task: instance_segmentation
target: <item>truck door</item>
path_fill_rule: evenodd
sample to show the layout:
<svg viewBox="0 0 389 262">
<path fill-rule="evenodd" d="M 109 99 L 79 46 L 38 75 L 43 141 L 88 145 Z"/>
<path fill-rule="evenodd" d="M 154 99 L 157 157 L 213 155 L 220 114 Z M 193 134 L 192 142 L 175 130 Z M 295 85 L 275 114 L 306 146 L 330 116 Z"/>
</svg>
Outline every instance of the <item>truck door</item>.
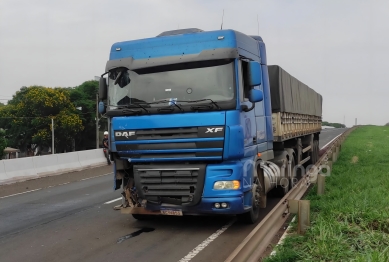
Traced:
<svg viewBox="0 0 389 262">
<path fill-rule="evenodd" d="M 244 132 L 244 157 L 256 156 L 257 152 L 257 127 L 255 114 L 255 110 L 250 110 L 249 112 L 241 111 L 240 116 L 240 124 L 242 125 Z M 245 105 L 249 108 L 253 105 L 249 100 L 249 93 L 250 87 L 245 84 L 245 77 L 247 74 L 247 62 L 240 59 L 239 64 L 239 90 L 240 104 Z"/>
<path fill-rule="evenodd" d="M 266 119 L 264 105 L 264 100 L 260 102 L 257 102 L 253 111 L 255 111 L 256 134 L 257 140 L 257 147 L 258 153 L 264 152 L 268 149 L 267 146 L 266 123 Z M 263 86 L 262 84 L 258 86 L 255 86 L 254 88 L 262 91 L 263 93 Z"/>
</svg>

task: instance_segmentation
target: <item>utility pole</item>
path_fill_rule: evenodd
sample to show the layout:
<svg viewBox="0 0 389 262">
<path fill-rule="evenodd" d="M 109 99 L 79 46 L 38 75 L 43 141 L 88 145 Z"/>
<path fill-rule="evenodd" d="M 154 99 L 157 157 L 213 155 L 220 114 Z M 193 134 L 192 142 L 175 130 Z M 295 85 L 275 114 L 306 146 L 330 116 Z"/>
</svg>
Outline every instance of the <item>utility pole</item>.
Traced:
<svg viewBox="0 0 389 262">
<path fill-rule="evenodd" d="M 54 153 L 54 122 L 53 118 L 51 118 L 52 126 L 52 149 L 51 150 L 53 155 Z"/>
<path fill-rule="evenodd" d="M 98 121 L 99 123 L 98 114 L 98 94 L 96 94 L 96 149 L 100 148 L 99 147 L 99 130 L 98 123 L 99 125 Z"/>
</svg>

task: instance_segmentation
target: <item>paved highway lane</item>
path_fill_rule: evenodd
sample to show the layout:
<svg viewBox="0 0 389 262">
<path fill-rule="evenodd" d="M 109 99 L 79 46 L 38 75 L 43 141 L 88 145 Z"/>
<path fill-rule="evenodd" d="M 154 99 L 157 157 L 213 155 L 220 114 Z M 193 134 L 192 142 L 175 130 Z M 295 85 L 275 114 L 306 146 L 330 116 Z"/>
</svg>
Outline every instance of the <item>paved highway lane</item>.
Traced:
<svg viewBox="0 0 389 262">
<path fill-rule="evenodd" d="M 6 190 L 8 194 L 21 193 L 21 189 L 28 188 L 23 191 L 36 190 L 41 184 L 43 188 L 33 192 L 7 197 L 0 193 L 0 241 L 0 261 L 112 261 L 125 259 L 127 261 L 178 261 L 184 257 L 191 261 L 223 261 L 255 226 L 235 222 L 234 217 L 163 217 L 159 216 L 147 221 L 138 221 L 113 209 L 120 201 L 104 204 L 119 197 L 119 191 L 112 191 L 112 175 L 104 175 L 110 167 L 105 167 L 97 169 L 75 172 L 70 181 L 74 181 L 74 175 L 84 179 L 87 173 L 103 176 L 51 187 L 58 180 L 58 184 L 65 183 L 63 176 L 34 180 L 6 186 L 0 186 L 0 192 Z M 320 147 L 326 144 L 343 130 L 331 129 L 322 131 Z M 263 211 L 262 218 L 278 202 L 279 198 L 269 198 L 268 209 Z"/>
<path fill-rule="evenodd" d="M 321 148 L 324 146 L 332 140 L 337 136 L 341 134 L 347 130 L 347 128 L 336 128 L 332 129 L 323 129 L 320 134 L 319 141 L 319 147 Z"/>
</svg>

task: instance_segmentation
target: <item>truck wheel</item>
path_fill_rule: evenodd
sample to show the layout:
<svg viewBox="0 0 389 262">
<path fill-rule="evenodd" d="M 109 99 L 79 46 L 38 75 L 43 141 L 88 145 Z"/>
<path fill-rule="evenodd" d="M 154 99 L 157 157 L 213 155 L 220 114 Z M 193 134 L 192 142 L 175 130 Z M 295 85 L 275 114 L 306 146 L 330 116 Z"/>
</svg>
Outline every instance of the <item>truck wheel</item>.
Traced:
<svg viewBox="0 0 389 262">
<path fill-rule="evenodd" d="M 249 224 L 253 224 L 257 222 L 259 216 L 260 202 L 260 186 L 258 177 L 256 176 L 254 180 L 252 191 L 253 195 L 252 200 L 252 209 L 248 212 L 241 214 L 238 215 L 238 220 L 244 223 Z"/>
<path fill-rule="evenodd" d="M 311 158 L 307 163 L 307 165 L 315 165 L 319 158 L 319 142 L 318 140 L 314 140 L 312 144 L 312 149 L 309 155 Z"/>
<path fill-rule="evenodd" d="M 137 214 L 132 214 L 133 218 L 134 218 L 141 221 L 150 219 L 150 216 L 149 215 Z"/>
<path fill-rule="evenodd" d="M 313 150 L 312 157 L 313 159 L 312 164 L 316 164 L 316 163 L 319 159 L 319 142 L 318 140 L 314 140 L 313 143 Z"/>
<path fill-rule="evenodd" d="M 287 179 L 288 181 L 286 186 L 278 186 L 277 184 L 276 192 L 277 190 L 276 194 L 278 197 L 282 197 L 286 195 L 294 186 L 297 182 L 296 178 L 296 174 L 294 173 L 295 163 L 293 156 L 292 155 L 291 167 L 291 171 L 290 175 L 287 167 L 285 171 L 285 177 L 282 179 Z"/>
</svg>

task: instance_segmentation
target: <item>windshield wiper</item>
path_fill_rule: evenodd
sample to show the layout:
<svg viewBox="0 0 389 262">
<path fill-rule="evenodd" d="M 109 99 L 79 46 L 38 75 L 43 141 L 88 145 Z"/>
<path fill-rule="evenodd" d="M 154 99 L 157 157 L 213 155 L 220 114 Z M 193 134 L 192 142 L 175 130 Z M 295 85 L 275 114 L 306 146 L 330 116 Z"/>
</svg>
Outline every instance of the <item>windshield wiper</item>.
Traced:
<svg viewBox="0 0 389 262">
<path fill-rule="evenodd" d="M 169 100 L 165 99 L 167 100 L 154 101 L 156 102 L 143 103 L 148 105 L 155 104 L 164 103 L 169 102 L 173 102 L 171 103 L 181 111 L 183 111 L 183 110 L 180 106 L 176 104 L 176 102 Z M 165 107 L 165 111 L 166 110 L 170 107 Z M 160 109 L 162 109 L 161 107 Z M 158 110 L 159 112 L 159 109 Z"/>
<path fill-rule="evenodd" d="M 170 112 L 174 112 L 174 108 L 172 107 L 161 107 L 163 108 L 158 108 L 157 111 L 160 112 L 165 112 L 163 113 L 167 112 L 165 113 Z"/>
<path fill-rule="evenodd" d="M 199 105 L 195 106 L 191 106 L 190 108 L 193 110 L 208 110 L 213 108 L 213 106 L 211 105 Z"/>
<path fill-rule="evenodd" d="M 138 103 L 134 103 L 132 104 L 128 104 L 127 103 L 126 108 L 132 108 L 130 107 L 134 105 L 137 106 L 139 108 L 143 109 L 146 113 L 149 113 L 149 111 L 143 106 Z"/>
<path fill-rule="evenodd" d="M 149 113 L 149 111 L 143 106 L 138 103 L 131 103 L 133 104 L 119 105 L 117 106 L 119 110 L 120 109 L 124 109 L 122 108 L 131 109 L 132 107 L 133 106 L 137 106 L 135 107 L 143 109 L 146 113 Z"/>
<path fill-rule="evenodd" d="M 120 116 L 124 114 L 124 115 L 135 114 L 141 114 L 142 112 L 142 110 L 140 109 L 132 109 L 124 108 L 126 109 L 111 110 L 107 111 L 106 115 L 109 116 Z"/>
<path fill-rule="evenodd" d="M 218 102 L 216 102 L 211 99 L 202 99 L 198 100 L 194 100 L 184 101 L 179 101 L 182 102 L 194 103 L 206 101 L 210 101 L 210 103 L 212 103 L 216 108 L 220 110 L 223 109 L 216 103 Z"/>
<path fill-rule="evenodd" d="M 142 112 L 141 110 L 135 109 L 124 109 L 123 108 L 122 113 L 138 113 L 138 114 Z"/>
</svg>

